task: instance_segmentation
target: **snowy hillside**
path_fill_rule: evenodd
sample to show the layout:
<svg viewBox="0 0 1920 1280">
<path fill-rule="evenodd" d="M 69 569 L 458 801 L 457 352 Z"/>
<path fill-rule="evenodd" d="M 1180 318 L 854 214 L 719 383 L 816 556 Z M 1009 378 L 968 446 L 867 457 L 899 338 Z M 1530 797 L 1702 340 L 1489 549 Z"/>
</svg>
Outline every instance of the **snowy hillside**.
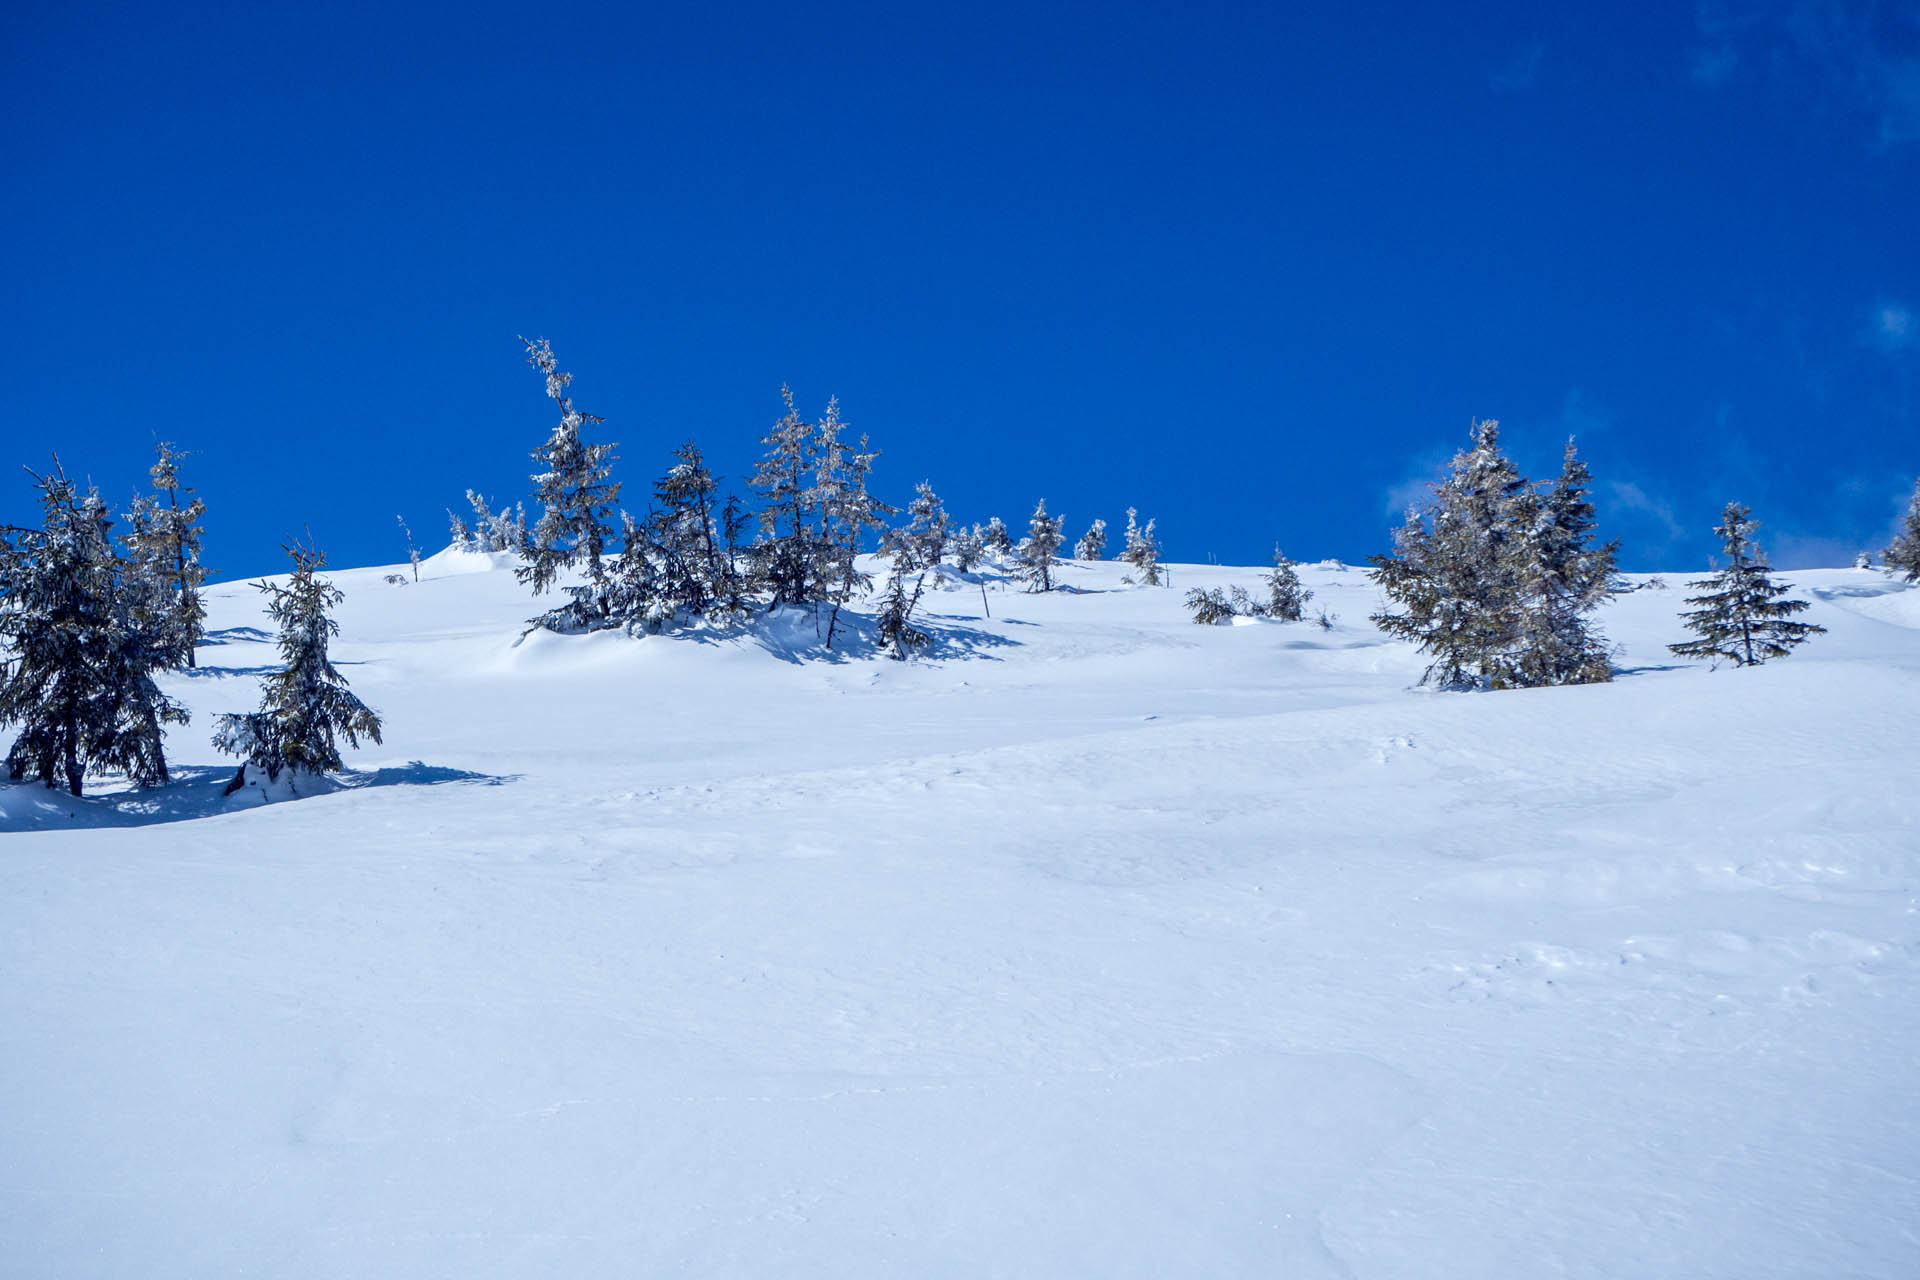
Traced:
<svg viewBox="0 0 1920 1280">
<path fill-rule="evenodd" d="M 222 800 L 232 768 L 206 745 L 214 713 L 250 709 L 273 650 L 255 590 L 214 587 L 201 672 L 168 680 L 195 720 L 170 734 L 171 787 L 85 799 L 0 783 L 0 1271 L 9 1276 L 807 1276 L 1920 1276 L 1920 591 L 1858 569 L 1788 574 L 1828 632 L 1788 659 L 1744 671 L 1675 663 L 1684 576 L 1619 598 L 1600 614 L 1625 671 L 1614 684 L 1460 696 L 1412 689 L 1424 662 L 1365 622 L 1377 595 L 1360 569 L 1302 567 L 1335 622 L 1195 627 L 1179 603 L 1187 587 L 1257 583 L 1260 571 L 1174 565 L 1172 590 L 1122 586 L 1119 565 L 1068 565 L 1054 595 L 956 588 L 933 599 L 931 660 L 819 659 L 803 615 L 763 637 L 517 637 L 534 604 L 488 557 L 446 553 L 401 587 L 382 568 L 338 572 L 341 670 L 387 724 L 337 792 L 257 808 Z"/>
</svg>

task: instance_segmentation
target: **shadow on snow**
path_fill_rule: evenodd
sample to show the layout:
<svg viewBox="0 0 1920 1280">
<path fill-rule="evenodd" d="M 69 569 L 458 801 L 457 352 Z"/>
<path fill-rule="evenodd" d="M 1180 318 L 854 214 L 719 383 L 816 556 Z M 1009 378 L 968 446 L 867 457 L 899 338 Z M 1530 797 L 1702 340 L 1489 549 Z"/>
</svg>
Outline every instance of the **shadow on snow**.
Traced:
<svg viewBox="0 0 1920 1280">
<path fill-rule="evenodd" d="M 258 799 L 224 794 L 236 766 L 175 766 L 170 783 L 156 787 L 110 791 L 74 798 L 63 789 L 48 788 L 38 781 L 11 782 L 0 776 L 0 832 L 65 829 L 137 827 L 193 820 L 260 807 Z M 415 761 L 368 771 L 348 769 L 319 780 L 301 797 L 387 786 L 433 786 L 458 783 L 498 786 L 515 779 L 518 775 L 491 775 Z"/>
</svg>

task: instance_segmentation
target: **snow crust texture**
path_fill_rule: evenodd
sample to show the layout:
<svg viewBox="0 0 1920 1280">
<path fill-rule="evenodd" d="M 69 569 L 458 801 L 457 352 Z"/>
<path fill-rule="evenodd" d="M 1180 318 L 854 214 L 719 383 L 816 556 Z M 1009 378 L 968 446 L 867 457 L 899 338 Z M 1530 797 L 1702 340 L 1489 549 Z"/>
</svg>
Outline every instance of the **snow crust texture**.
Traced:
<svg viewBox="0 0 1920 1280">
<path fill-rule="evenodd" d="M 172 786 L 74 800 L 38 786 L 0 786 L 0 1272 L 11 1277 L 645 1276 L 1915 1277 L 1920 1261 L 1920 591 L 1861 570 L 1788 574 L 1827 633 L 1786 660 L 1740 671 L 1675 664 L 1679 589 L 1626 594 L 1598 615 L 1626 670 L 1614 684 L 1460 696 L 1412 690 L 1424 661 L 1364 623 L 1379 599 L 1361 571 L 1320 563 L 1300 575 L 1337 622 L 1194 627 L 1179 601 L 1187 588 L 1257 584 L 1262 570 L 1172 565 L 1172 588 L 1123 587 L 1119 565 L 1065 562 L 1056 594 L 958 588 L 932 595 L 933 661 L 809 660 L 810 622 L 699 637 L 518 636 L 531 605 L 499 558 L 448 553 L 398 587 L 379 569 L 340 572 L 338 665 L 388 729 L 334 784 L 296 797 L 220 796 L 231 769 L 203 745 L 214 714 L 251 708 L 273 645 L 246 584 L 207 588 L 214 645 L 166 687 L 195 717 L 169 734 Z"/>
</svg>

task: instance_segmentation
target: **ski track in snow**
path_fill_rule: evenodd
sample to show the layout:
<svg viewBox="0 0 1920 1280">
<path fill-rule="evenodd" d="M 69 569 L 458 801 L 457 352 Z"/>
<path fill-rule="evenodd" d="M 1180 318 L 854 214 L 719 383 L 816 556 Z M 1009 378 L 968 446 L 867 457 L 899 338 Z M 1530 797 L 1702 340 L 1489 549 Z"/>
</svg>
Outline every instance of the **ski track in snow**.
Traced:
<svg viewBox="0 0 1920 1280">
<path fill-rule="evenodd" d="M 931 597 L 942 658 L 803 660 L 812 624 L 788 617 L 757 636 L 518 638 L 530 603 L 495 560 L 447 553 L 399 588 L 379 569 L 341 572 L 341 669 L 389 726 L 337 787 L 291 802 L 237 808 L 218 794 L 231 770 L 203 746 L 213 713 L 248 708 L 273 650 L 254 591 L 216 587 L 202 671 L 170 680 L 195 722 L 170 736 L 173 786 L 73 801 L 35 786 L 0 786 L 0 1270 L 11 1276 L 694 1275 L 1909 1276 L 1920 1274 L 1920 791 L 1920 591 L 1858 570 L 1790 574 L 1830 634 L 1764 669 L 1710 671 L 1667 656 L 1683 590 L 1636 590 L 1602 615 L 1627 674 L 1610 686 L 1467 696 L 1412 689 L 1422 663 L 1364 622 L 1377 603 L 1363 572 L 1322 565 L 1301 572 L 1338 623 L 1194 628 L 1178 603 L 1189 586 L 1254 585 L 1259 571 L 1175 565 L 1174 591 L 1122 587 L 1117 565 L 1069 566 L 1059 596 L 959 587 Z"/>
</svg>

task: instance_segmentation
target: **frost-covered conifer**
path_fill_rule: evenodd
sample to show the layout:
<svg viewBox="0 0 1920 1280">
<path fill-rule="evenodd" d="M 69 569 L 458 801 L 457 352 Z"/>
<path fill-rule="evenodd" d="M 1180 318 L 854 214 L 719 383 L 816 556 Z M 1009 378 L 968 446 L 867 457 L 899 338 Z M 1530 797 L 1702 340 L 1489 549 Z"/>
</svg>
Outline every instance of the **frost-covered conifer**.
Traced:
<svg viewBox="0 0 1920 1280">
<path fill-rule="evenodd" d="M 1305 604 L 1312 598 L 1313 593 L 1304 587 L 1297 573 L 1296 565 L 1276 546 L 1274 553 L 1274 566 L 1265 579 L 1269 596 L 1264 610 L 1268 615 L 1283 621 L 1301 621 Z"/>
<path fill-rule="evenodd" d="M 543 372 L 547 396 L 558 404 L 562 417 L 546 443 L 531 455 L 544 468 L 532 476 L 543 512 L 532 534 L 527 561 L 515 574 L 538 595 L 548 590 L 562 570 L 583 563 L 589 582 L 579 602 L 588 609 L 598 609 L 595 599 L 607 586 L 604 558 L 613 533 L 608 521 L 618 499 L 620 483 L 610 478 L 614 444 L 587 444 L 580 436 L 582 426 L 602 423 L 603 418 L 577 410 L 566 391 L 573 375 L 561 371 L 546 338 L 530 341 L 525 339 L 528 363 Z"/>
<path fill-rule="evenodd" d="M 1521 586 L 1513 544 L 1525 535 L 1516 522 L 1516 505 L 1527 491 L 1527 482 L 1499 448 L 1497 422 L 1489 420 L 1474 425 L 1474 446 L 1455 455 L 1447 479 L 1438 486 L 1425 513 L 1410 509 L 1405 524 L 1394 536 L 1396 554 L 1371 557 L 1373 580 L 1383 588 L 1391 607 L 1372 616 L 1374 623 L 1391 636 L 1412 641 L 1434 658 L 1423 677 L 1445 688 L 1506 687 L 1516 682 L 1512 654 L 1517 633 Z"/>
<path fill-rule="evenodd" d="M 979 529 L 981 541 L 986 551 L 998 556 L 1008 556 L 1013 554 L 1015 549 L 1010 533 L 1000 517 L 992 515 L 984 527 Z"/>
<path fill-rule="evenodd" d="M 473 522 L 471 527 L 460 517 L 449 510 L 451 546 L 464 550 L 492 553 L 522 550 L 527 539 L 523 508 L 518 504 L 511 510 L 493 511 L 489 499 L 475 489 L 468 489 L 465 494 L 472 511 Z"/>
<path fill-rule="evenodd" d="M 1038 503 L 1030 521 L 1028 533 L 1021 543 L 1018 554 L 1018 576 L 1027 583 L 1029 592 L 1047 592 L 1053 589 L 1053 566 L 1059 563 L 1057 554 L 1063 541 L 1061 518 L 1048 515 L 1044 499 Z"/>
<path fill-rule="evenodd" d="M 827 411 L 817 429 L 817 465 L 813 501 L 820 514 L 819 536 L 821 595 L 831 605 L 826 636 L 827 649 L 833 646 L 841 612 L 854 597 L 871 589 L 871 579 L 857 568 L 857 558 L 867 533 L 885 529 L 886 518 L 896 510 L 872 496 L 867 486 L 874 460 L 879 456 L 863 434 L 858 448 L 849 452 L 839 438 L 842 427 L 836 400 L 830 400 Z"/>
<path fill-rule="evenodd" d="M 761 533 L 751 552 L 754 581 L 771 594 L 774 606 L 806 604 L 817 598 L 820 581 L 817 559 L 815 511 L 807 476 L 815 469 L 814 433 L 798 412 L 789 387 L 780 388 L 786 411 L 762 442 L 768 447 L 748 483 L 762 493 Z"/>
<path fill-rule="evenodd" d="M 1159 551 L 1155 530 L 1155 520 L 1149 519 L 1144 529 L 1137 524 L 1137 509 L 1128 507 L 1128 519 L 1122 550 L 1118 558 L 1132 566 L 1132 572 L 1126 580 L 1145 586 L 1160 586 Z"/>
<path fill-rule="evenodd" d="M 955 531 L 949 543 L 949 551 L 956 569 L 963 574 L 971 572 L 985 556 L 986 550 L 980 527 L 975 525 L 970 528 L 960 528 Z"/>
<path fill-rule="evenodd" d="M 1231 620 L 1235 611 L 1226 593 L 1218 588 L 1205 589 L 1195 588 L 1188 591 L 1183 602 L 1193 616 L 1193 621 L 1199 625 L 1214 625 Z"/>
<path fill-rule="evenodd" d="M 1616 565 L 1618 542 L 1597 543 L 1590 472 L 1568 440 L 1559 477 L 1544 495 L 1527 492 L 1516 497 L 1513 516 L 1519 535 L 1510 542 L 1510 569 L 1518 593 L 1511 672 L 1513 684 L 1533 686 L 1607 682 L 1613 677 L 1606 638 L 1587 617 L 1610 597 Z"/>
<path fill-rule="evenodd" d="M 222 752 L 240 757 L 243 762 L 227 789 L 229 795 L 247 784 L 249 769 L 264 773 L 270 782 L 287 772 L 289 789 L 297 790 L 299 779 L 341 769 L 340 739 L 357 748 L 362 737 L 379 744 L 382 725 L 377 715 L 355 696 L 329 660 L 329 641 L 340 630 L 327 611 L 345 598 L 342 592 L 317 574 L 326 564 L 322 552 L 296 543 L 285 547 L 295 566 L 285 587 L 264 580 L 254 585 L 268 596 L 267 612 L 277 624 L 282 667 L 264 678 L 259 711 L 221 716 L 212 744 Z"/>
<path fill-rule="evenodd" d="M 676 464 L 654 484 L 656 509 L 648 522 L 647 536 L 660 561 L 661 588 L 670 610 L 693 616 L 705 615 L 723 588 L 724 568 L 721 540 L 715 521 L 714 500 L 717 485 L 697 445 L 691 439 L 676 450 Z"/>
<path fill-rule="evenodd" d="M 893 557 L 886 589 L 876 621 L 877 639 L 893 659 L 903 660 L 930 641 L 928 634 L 913 624 L 912 616 L 920 601 L 929 567 L 915 562 L 912 557 L 902 554 Z"/>
<path fill-rule="evenodd" d="M 1789 620 L 1810 606 L 1806 601 L 1780 599 L 1792 586 L 1772 581 L 1766 559 L 1753 542 L 1752 533 L 1758 526 L 1745 505 L 1729 502 L 1715 531 L 1722 538 L 1728 566 L 1709 578 L 1688 583 L 1703 593 L 1685 600 L 1701 608 L 1681 615 L 1686 627 L 1700 638 L 1668 646 L 1678 656 L 1700 659 L 1726 658 L 1738 665 L 1750 665 L 1788 655 L 1792 648 L 1825 631 L 1822 626 Z"/>
<path fill-rule="evenodd" d="M 915 495 L 907 507 L 908 523 L 903 527 L 892 531 L 882 548 L 891 559 L 905 558 L 911 570 L 930 569 L 939 566 L 947 552 L 952 533 L 948 512 L 928 481 L 916 484 Z"/>
<path fill-rule="evenodd" d="M 190 455 L 177 449 L 170 441 L 157 444 L 157 460 L 149 471 L 158 497 L 154 502 L 150 552 L 145 556 L 156 577 L 166 584 L 171 598 L 168 623 L 170 651 L 181 660 L 171 664 L 196 667 L 195 649 L 204 632 L 205 609 L 200 590 L 208 574 L 200 559 L 203 536 L 200 522 L 207 509 L 191 488 L 180 483 L 179 460 Z"/>
<path fill-rule="evenodd" d="M 1106 530 L 1106 523 L 1103 518 L 1095 518 L 1087 531 L 1076 544 L 1074 552 L 1074 559 L 1086 561 L 1096 561 L 1103 558 L 1107 539 Z"/>
<path fill-rule="evenodd" d="M 0 647 L 11 651 L 11 661 L 0 665 L 0 724 L 18 724 L 21 729 L 6 758 L 7 771 L 15 781 L 31 775 L 52 787 L 63 781 L 73 796 L 82 795 L 86 773 L 97 766 L 119 770 L 138 786 L 167 782 L 161 725 L 186 723 L 187 713 L 158 690 L 152 672 L 173 664 L 179 639 L 156 604 L 156 582 L 140 562 L 115 554 L 106 507 L 95 492 L 81 497 L 56 460 L 49 475 L 34 477 L 41 492 L 42 528 L 21 531 L 9 559 L 5 600 L 0 602 Z"/>
<path fill-rule="evenodd" d="M 1902 575 L 1907 582 L 1920 581 L 1920 481 L 1917 480 L 1914 493 L 1903 519 L 1900 532 L 1882 554 L 1887 570 Z"/>
</svg>

